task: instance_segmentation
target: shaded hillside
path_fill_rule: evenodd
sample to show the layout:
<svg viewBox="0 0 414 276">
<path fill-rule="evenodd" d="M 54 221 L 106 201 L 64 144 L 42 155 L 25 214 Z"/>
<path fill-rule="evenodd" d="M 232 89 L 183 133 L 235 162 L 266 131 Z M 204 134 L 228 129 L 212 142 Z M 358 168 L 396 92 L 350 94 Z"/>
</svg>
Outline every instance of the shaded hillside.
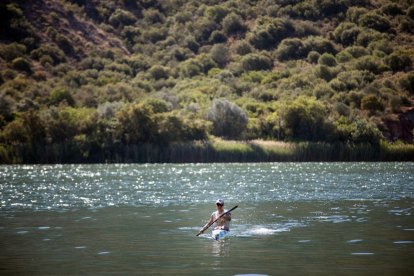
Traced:
<svg viewBox="0 0 414 276">
<path fill-rule="evenodd" d="M 90 1 L 36 0 L 32 1 L 3 1 L 0 5 L 0 158 L 3 162 L 35 162 L 45 150 L 53 156 L 72 154 L 87 158 L 97 153 L 117 151 L 132 146 L 151 144 L 165 146 L 174 143 L 208 140 L 213 136 L 229 139 L 248 140 L 255 139 L 379 145 L 381 139 L 413 143 L 414 69 L 414 1 L 366 0 L 342 0 L 224 1 L 144 0 Z"/>
</svg>

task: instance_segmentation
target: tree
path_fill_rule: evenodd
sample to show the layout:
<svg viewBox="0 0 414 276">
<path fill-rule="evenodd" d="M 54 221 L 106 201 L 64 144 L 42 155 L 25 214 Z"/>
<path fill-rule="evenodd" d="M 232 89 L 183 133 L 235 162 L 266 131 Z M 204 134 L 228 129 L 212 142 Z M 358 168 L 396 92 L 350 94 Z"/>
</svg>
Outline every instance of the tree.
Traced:
<svg viewBox="0 0 414 276">
<path fill-rule="evenodd" d="M 239 138 L 243 131 L 246 129 L 248 121 L 247 115 L 245 111 L 235 104 L 225 99 L 214 99 L 212 104 L 207 114 L 207 119 L 213 123 L 213 133 L 214 135 L 232 139 Z"/>
<path fill-rule="evenodd" d="M 147 105 L 141 104 L 131 104 L 127 105 L 119 111 L 116 117 L 120 123 L 120 128 L 118 131 L 118 135 L 122 141 L 126 144 L 134 144 L 142 142 L 153 142 L 156 138 L 156 133 L 157 131 L 156 124 L 153 117 L 153 111 L 151 107 Z"/>
<path fill-rule="evenodd" d="M 327 128 L 326 116 L 328 112 L 327 108 L 320 102 L 315 99 L 301 96 L 282 107 L 280 116 L 282 120 L 282 131 L 287 139 L 315 141 L 325 141 L 328 135 Z"/>
</svg>

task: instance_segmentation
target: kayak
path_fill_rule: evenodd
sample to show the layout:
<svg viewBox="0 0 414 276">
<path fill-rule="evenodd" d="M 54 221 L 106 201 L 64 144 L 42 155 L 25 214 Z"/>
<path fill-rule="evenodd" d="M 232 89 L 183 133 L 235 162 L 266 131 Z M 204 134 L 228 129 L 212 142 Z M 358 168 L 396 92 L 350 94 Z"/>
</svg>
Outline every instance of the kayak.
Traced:
<svg viewBox="0 0 414 276">
<path fill-rule="evenodd" d="M 223 239 L 229 235 L 230 231 L 225 230 L 221 229 L 214 229 L 212 232 L 212 237 L 214 240 L 218 240 Z"/>
</svg>

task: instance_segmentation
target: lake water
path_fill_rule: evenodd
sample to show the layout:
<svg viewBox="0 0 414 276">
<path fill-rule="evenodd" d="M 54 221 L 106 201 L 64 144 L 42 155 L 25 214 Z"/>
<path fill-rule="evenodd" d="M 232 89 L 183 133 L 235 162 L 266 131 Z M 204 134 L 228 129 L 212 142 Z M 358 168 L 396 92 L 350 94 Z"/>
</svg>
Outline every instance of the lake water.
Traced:
<svg viewBox="0 0 414 276">
<path fill-rule="evenodd" d="M 414 275 L 414 163 L 245 163 L 237 164 L 61 165 L 0 166 L 0 274 L 46 274 L 50 275 L 107 274 L 140 275 L 230 275 L 256 274 L 271 275 Z M 218 242 L 209 239 L 209 232 L 199 237 L 195 235 L 215 209 L 214 203 L 217 198 L 224 198 L 227 209 L 239 205 L 232 213 L 231 235 L 228 239 Z"/>
</svg>

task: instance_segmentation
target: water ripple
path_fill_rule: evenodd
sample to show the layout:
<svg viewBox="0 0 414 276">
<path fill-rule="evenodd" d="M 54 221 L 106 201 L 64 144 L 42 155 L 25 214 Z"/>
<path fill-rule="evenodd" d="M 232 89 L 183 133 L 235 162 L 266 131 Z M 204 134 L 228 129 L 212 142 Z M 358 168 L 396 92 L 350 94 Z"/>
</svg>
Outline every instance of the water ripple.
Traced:
<svg viewBox="0 0 414 276">
<path fill-rule="evenodd" d="M 358 200 L 381 200 L 408 198 L 414 198 L 414 187 L 412 183 L 414 176 L 414 163 L 254 163 L 242 164 L 236 163 L 224 164 L 215 163 L 211 164 L 128 164 L 64 165 L 40 165 L 0 166 L 0 205 L 2 210 L 24 209 L 43 210 L 50 210 L 81 207 L 129 206 L 191 204 L 210 202 L 219 196 L 233 202 L 291 201 Z M 388 211 L 395 215 L 411 215 L 411 210 L 396 210 Z M 340 222 L 349 218 L 321 218 Z M 356 208 L 357 214 L 370 211 Z"/>
</svg>

